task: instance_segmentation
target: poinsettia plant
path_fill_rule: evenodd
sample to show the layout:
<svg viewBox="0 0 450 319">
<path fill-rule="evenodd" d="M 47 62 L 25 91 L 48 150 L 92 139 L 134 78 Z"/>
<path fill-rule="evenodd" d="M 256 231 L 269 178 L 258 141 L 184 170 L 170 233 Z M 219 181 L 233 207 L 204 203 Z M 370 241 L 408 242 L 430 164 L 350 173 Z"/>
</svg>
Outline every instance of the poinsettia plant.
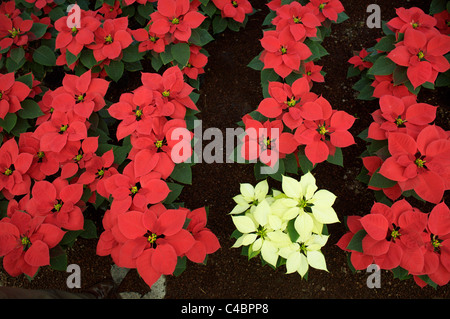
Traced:
<svg viewBox="0 0 450 319">
<path fill-rule="evenodd" d="M 337 215 L 332 206 L 337 196 L 326 190 L 318 188 L 314 177 L 309 171 L 298 180 L 292 177 L 282 175 L 282 191 L 272 189 L 270 193 L 267 180 L 260 181 L 256 186 L 246 183 L 240 185 L 241 194 L 236 195 L 233 199 L 236 203 L 235 207 L 230 213 L 236 229 L 231 236 L 236 239 L 234 248 L 242 247 L 242 254 L 250 259 L 259 255 L 263 263 L 275 268 L 286 265 L 286 273 L 297 273 L 306 278 L 310 267 L 321 270 L 327 271 L 325 257 L 321 251 L 322 247 L 326 245 L 329 236 L 326 225 L 339 222 Z"/>
<path fill-rule="evenodd" d="M 103 256 L 110 255 L 117 265 L 136 269 L 150 287 L 162 275 L 179 275 L 185 270 L 187 260 L 197 263 L 205 263 L 208 256 L 220 248 L 220 242 L 207 226 L 208 208 L 187 209 L 178 199 L 184 186 L 191 183 L 192 130 L 192 123 L 196 118 L 199 80 L 209 57 L 203 46 L 214 39 L 211 34 L 224 29 L 210 26 L 224 23 L 237 32 L 253 11 L 248 1 L 241 1 L 230 8 L 216 7 L 213 1 L 166 0 L 150 1 L 78 1 L 72 8 L 73 1 L 27 1 L 1 3 L 0 80 L 1 173 L 0 254 L 5 270 L 12 276 L 23 274 L 33 279 L 40 267 L 50 266 L 55 269 L 66 270 L 68 262 L 66 248 L 72 246 L 77 238 L 98 239 L 97 254 Z M 141 71 L 141 85 L 128 92 L 111 92 L 112 86 L 131 73 Z M 95 225 L 86 214 L 102 214 L 102 225 Z M 97 235 L 97 228 L 104 229 Z"/>
</svg>

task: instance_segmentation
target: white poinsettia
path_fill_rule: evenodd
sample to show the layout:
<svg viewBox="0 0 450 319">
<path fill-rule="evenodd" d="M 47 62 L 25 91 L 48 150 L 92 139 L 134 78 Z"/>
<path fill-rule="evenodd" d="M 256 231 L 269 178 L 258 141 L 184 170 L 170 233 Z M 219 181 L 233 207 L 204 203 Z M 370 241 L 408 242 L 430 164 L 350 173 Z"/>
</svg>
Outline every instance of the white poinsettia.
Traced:
<svg viewBox="0 0 450 319">
<path fill-rule="evenodd" d="M 328 271 L 327 268 L 325 258 L 320 250 L 326 243 L 329 237 L 325 235 L 319 235 L 313 234 L 306 242 L 298 241 L 290 245 L 280 249 L 279 251 L 279 255 L 286 259 L 286 274 L 297 272 L 303 277 L 307 272 L 310 267 L 321 270 Z"/>
<path fill-rule="evenodd" d="M 255 187 L 248 183 L 244 183 L 240 184 L 240 189 L 241 193 L 233 198 L 237 205 L 233 209 L 229 214 L 240 214 L 244 212 L 248 209 L 257 205 L 265 199 L 268 193 L 269 189 L 268 185 L 267 180 L 260 181 Z"/>
<path fill-rule="evenodd" d="M 311 212 L 310 218 L 311 217 L 315 218 L 319 223 L 328 224 L 339 222 L 337 215 L 332 206 L 335 202 L 336 196 L 328 190 L 318 190 L 314 176 L 309 172 L 301 177 L 300 181 L 288 176 L 282 176 L 282 188 L 286 198 L 279 199 L 278 205 L 280 206 L 273 210 L 277 212 L 285 208 L 284 215 L 287 218 L 295 218 L 300 215 L 305 220 L 309 218 L 304 216 L 304 212 Z"/>
<path fill-rule="evenodd" d="M 254 210 L 243 215 L 232 216 L 232 219 L 238 231 L 242 234 L 236 241 L 232 247 L 235 248 L 242 246 L 250 246 L 252 252 L 260 252 L 263 259 L 275 267 L 279 256 L 278 254 L 279 248 L 290 243 L 289 236 L 280 229 L 275 229 L 271 226 L 272 220 L 271 222 L 272 217 L 270 205 L 268 200 L 265 199 L 256 206 Z"/>
</svg>

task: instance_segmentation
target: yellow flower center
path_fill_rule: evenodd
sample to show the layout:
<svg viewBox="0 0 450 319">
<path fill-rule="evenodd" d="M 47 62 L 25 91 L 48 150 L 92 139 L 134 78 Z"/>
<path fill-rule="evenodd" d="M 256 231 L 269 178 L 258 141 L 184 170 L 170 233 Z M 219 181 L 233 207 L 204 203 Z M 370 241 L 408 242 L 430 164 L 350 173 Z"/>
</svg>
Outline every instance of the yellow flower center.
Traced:
<svg viewBox="0 0 450 319">
<path fill-rule="evenodd" d="M 23 246 L 27 246 L 31 244 L 31 242 L 29 238 L 25 236 L 21 238 L 21 243 Z"/>
<path fill-rule="evenodd" d="M 163 144 L 163 141 L 161 140 L 159 140 L 155 142 L 155 146 L 158 148 L 161 148 Z"/>
<path fill-rule="evenodd" d="M 45 154 L 43 151 L 39 151 L 37 154 L 38 158 L 40 159 L 44 158 Z"/>
<path fill-rule="evenodd" d="M 319 9 L 322 9 L 320 10 L 324 9 L 325 5 L 326 7 L 326 3 L 322 3 L 319 5 Z"/>
<path fill-rule="evenodd" d="M 110 34 L 104 38 L 106 43 L 110 43 L 109 44 L 113 42 L 112 36 Z"/>
<path fill-rule="evenodd" d="M 136 117 L 140 118 L 142 115 L 142 110 L 139 110 L 139 109 L 135 111 L 135 113 Z"/>
<path fill-rule="evenodd" d="M 78 30 L 75 26 L 73 27 L 72 27 L 71 31 L 74 35 L 75 34 L 79 31 Z"/>
<path fill-rule="evenodd" d="M 132 194 L 136 194 L 138 191 L 138 187 L 136 186 L 132 186 L 130 190 Z"/>
<path fill-rule="evenodd" d="M 292 96 L 291 98 L 287 103 L 288 107 L 292 107 L 296 105 L 297 102 L 296 101 Z"/>
<path fill-rule="evenodd" d="M 148 242 L 152 244 L 153 243 L 157 240 L 157 235 L 155 234 L 150 234 L 152 235 L 148 236 L 147 241 L 148 239 Z"/>
<path fill-rule="evenodd" d="M 297 17 L 294 16 L 293 19 L 294 23 L 298 24 L 299 23 L 301 22 L 301 18 Z"/>
<path fill-rule="evenodd" d="M 173 18 L 171 22 L 171 23 L 175 25 L 179 24 L 179 22 L 180 22 L 178 18 Z"/>
<path fill-rule="evenodd" d="M 83 157 L 83 155 L 82 154 L 78 154 L 74 159 L 76 160 L 74 161 L 78 161 L 77 162 L 81 160 Z"/>
<path fill-rule="evenodd" d="M 425 59 L 424 58 L 424 54 L 421 50 L 418 54 L 418 56 L 419 60 Z"/>
<path fill-rule="evenodd" d="M 162 95 L 165 97 L 169 97 L 170 96 L 170 92 L 167 90 L 166 90 L 162 92 Z"/>
<path fill-rule="evenodd" d="M 237 7 L 238 5 L 237 1 L 233 1 L 231 2 L 234 7 Z"/>
<path fill-rule="evenodd" d="M 62 206 L 62 204 L 60 203 L 58 203 L 54 205 L 54 208 L 56 212 L 59 212 Z"/>
<path fill-rule="evenodd" d="M 9 168 L 7 168 L 4 173 L 4 175 L 8 176 L 12 175 L 13 171 Z"/>
<path fill-rule="evenodd" d="M 323 126 L 320 126 L 318 130 L 319 134 L 324 135 L 329 132 L 326 128 L 325 125 L 321 125 Z"/>
<path fill-rule="evenodd" d="M 12 38 L 14 38 L 20 33 L 20 29 L 12 28 L 12 30 L 8 30 L 8 31 L 11 35 Z"/>
<path fill-rule="evenodd" d="M 419 24 L 415 22 L 412 22 L 411 24 L 414 29 L 420 26 L 419 25 Z"/>
<path fill-rule="evenodd" d="M 280 50 L 282 54 L 286 54 L 287 53 L 287 49 L 285 47 L 281 47 L 281 49 Z"/>
<path fill-rule="evenodd" d="M 395 119 L 395 123 L 398 127 L 399 126 L 403 125 L 406 121 L 399 117 L 400 118 Z"/>
<path fill-rule="evenodd" d="M 68 125 L 67 124 L 65 125 L 61 125 L 60 130 L 60 132 L 64 132 L 68 129 Z"/>
<path fill-rule="evenodd" d="M 420 168 L 423 168 L 425 163 L 426 163 L 426 161 L 419 158 L 415 160 L 415 164 Z"/>
</svg>

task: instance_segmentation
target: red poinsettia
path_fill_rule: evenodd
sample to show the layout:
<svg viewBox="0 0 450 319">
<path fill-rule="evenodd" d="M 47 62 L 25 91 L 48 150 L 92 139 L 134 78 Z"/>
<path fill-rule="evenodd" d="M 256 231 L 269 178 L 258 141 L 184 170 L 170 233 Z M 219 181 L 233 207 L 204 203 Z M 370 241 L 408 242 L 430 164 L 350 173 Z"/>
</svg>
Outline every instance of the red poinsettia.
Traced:
<svg viewBox="0 0 450 319">
<path fill-rule="evenodd" d="M 302 42 L 295 41 L 295 39 L 286 30 L 279 32 L 273 30 L 265 31 L 263 37 L 261 40 L 261 44 L 264 49 L 259 59 L 264 63 L 264 69 L 270 68 L 274 70 L 277 74 L 283 78 L 285 78 L 293 71 L 299 71 L 301 61 L 306 60 L 312 54 L 308 46 Z"/>
<path fill-rule="evenodd" d="M 149 31 L 159 35 L 164 35 L 168 34 L 172 35 L 174 39 L 184 42 L 187 42 L 191 36 L 191 30 L 200 26 L 205 19 L 204 15 L 198 12 L 197 8 L 192 7 L 189 0 L 159 0 L 157 4 L 157 11 L 153 12 L 150 16 L 152 22 Z"/>
<path fill-rule="evenodd" d="M 186 218 L 190 220 L 187 229 L 190 233 L 191 232 L 195 240 L 194 244 L 186 253 L 186 257 L 190 260 L 197 263 L 201 263 L 205 261 L 206 255 L 211 254 L 218 250 L 220 248 L 220 244 L 216 236 L 206 227 L 207 221 L 207 215 L 204 207 L 187 212 Z"/>
<path fill-rule="evenodd" d="M 293 130 L 302 124 L 304 118 L 311 119 L 311 117 L 307 112 L 315 112 L 316 107 L 309 108 L 310 104 L 308 102 L 317 100 L 317 95 L 309 91 L 310 87 L 307 78 L 303 77 L 293 82 L 291 86 L 285 83 L 275 81 L 273 82 L 269 82 L 268 89 L 269 96 L 261 101 L 257 109 L 261 114 L 269 118 L 276 118 L 281 117 L 286 126 Z"/>
<path fill-rule="evenodd" d="M 436 23 L 436 19 L 433 17 L 425 13 L 422 9 L 415 7 L 404 9 L 406 8 L 401 7 L 396 9 L 397 16 L 387 22 L 387 26 L 398 35 L 400 33 L 404 33 L 407 29 L 411 28 L 424 33 L 431 32 L 435 33 L 436 31 L 435 27 Z"/>
<path fill-rule="evenodd" d="M 1 145 L 0 150 L 0 189 L 5 197 L 10 198 L 14 195 L 23 195 L 28 193 L 31 185 L 31 179 L 28 173 L 33 160 L 33 155 L 25 152 L 19 152 L 19 148 L 15 139 L 9 139 Z"/>
<path fill-rule="evenodd" d="M 63 151 L 63 150 L 69 142 L 79 142 L 87 137 L 87 129 L 86 122 L 83 120 L 70 115 L 63 112 L 54 110 L 52 113 L 51 119 L 39 125 L 33 133 L 34 137 L 40 140 L 40 149 L 44 152 L 51 151 L 57 153 Z"/>
<path fill-rule="evenodd" d="M 58 177 L 51 183 L 45 180 L 36 182 L 31 191 L 32 196 L 27 206 L 29 212 L 34 216 L 41 216 L 45 217 L 45 222 L 52 224 L 64 229 L 71 230 L 79 230 L 83 229 L 84 223 L 84 217 L 81 209 L 78 205 L 83 194 L 83 184 L 71 184 L 66 180 Z"/>
<path fill-rule="evenodd" d="M 302 125 L 296 129 L 294 136 L 297 142 L 301 145 L 305 145 L 305 153 L 308 158 L 313 164 L 325 161 L 329 155 L 334 155 L 336 147 L 346 147 L 355 143 L 353 136 L 349 131 L 355 120 L 354 117 L 343 111 L 332 110 L 331 106 L 327 100 L 320 96 L 315 102 L 307 102 L 309 111 L 304 113 L 312 117 L 309 119 L 305 119 Z"/>
<path fill-rule="evenodd" d="M 415 96 L 409 96 L 401 98 L 389 95 L 384 95 L 379 100 L 380 108 L 373 112 L 372 116 L 374 120 L 369 126 L 368 137 L 377 140 L 386 140 L 391 132 L 403 132 L 414 138 L 416 138 L 420 131 L 430 123 L 433 122 L 436 116 L 436 107 L 425 103 L 417 103 Z"/>
<path fill-rule="evenodd" d="M 296 41 L 304 41 L 306 37 L 314 38 L 317 34 L 317 28 L 322 24 L 310 8 L 311 7 L 303 6 L 299 3 L 294 1 L 287 5 L 282 6 L 276 10 L 276 17 L 272 20 L 272 24 L 276 26 L 276 30 L 279 32 L 287 28 Z"/>
<path fill-rule="evenodd" d="M 370 213 L 362 217 L 360 221 L 363 228 L 367 233 L 362 242 L 362 249 L 364 254 L 373 256 L 376 264 L 382 269 L 392 269 L 399 266 L 412 272 L 422 268 L 424 264 L 424 257 L 421 248 L 421 235 L 425 229 L 427 222 L 427 215 L 414 208 L 405 200 L 401 200 L 396 202 L 390 207 L 382 203 L 377 202 L 373 205 Z"/>
<path fill-rule="evenodd" d="M 122 14 L 121 3 L 120 1 L 116 0 L 115 0 L 113 5 L 111 5 L 107 3 L 103 3 L 100 9 L 98 9 L 98 12 L 103 15 L 104 19 L 113 19 Z"/>
<path fill-rule="evenodd" d="M 0 4 L 0 14 L 2 14 L 6 16 L 7 18 L 11 18 L 12 19 L 20 15 L 21 13 L 20 9 L 17 9 L 15 5 L 15 1 L 13 0 L 5 2 L 4 2 Z"/>
<path fill-rule="evenodd" d="M 324 77 L 321 72 L 322 68 L 322 66 L 317 65 L 312 61 L 308 61 L 310 62 L 304 63 L 304 70 L 303 77 L 307 78 L 310 85 L 310 89 L 312 86 L 312 82 L 325 82 Z"/>
<path fill-rule="evenodd" d="M 338 18 L 338 14 L 344 11 L 344 8 L 342 4 L 339 0 L 312 0 L 306 5 L 311 8 L 312 8 L 314 13 L 321 22 L 325 21 L 327 19 L 336 22 Z"/>
<path fill-rule="evenodd" d="M 78 171 L 85 168 L 87 163 L 94 157 L 96 152 L 98 148 L 98 136 L 94 137 L 88 137 L 82 141 L 81 145 L 75 143 L 73 150 L 67 150 L 73 155 L 69 160 L 62 162 L 61 172 L 60 176 L 67 179 L 72 177 L 76 175 Z"/>
<path fill-rule="evenodd" d="M 374 91 L 372 95 L 373 97 L 380 98 L 384 95 L 392 95 L 401 98 L 407 96 L 415 96 L 415 94 L 409 91 L 407 87 L 403 84 L 399 85 L 394 85 L 393 80 L 393 76 L 391 75 L 382 76 L 374 75 L 375 79 L 370 86 L 374 87 Z"/>
<path fill-rule="evenodd" d="M 166 209 L 161 203 L 150 207 L 143 212 L 137 211 L 131 211 L 118 215 L 117 220 L 118 228 L 121 233 L 127 240 L 123 245 L 120 251 L 119 260 L 115 263 L 120 266 L 125 265 L 134 267 L 147 284 L 151 287 L 154 283 L 162 274 L 169 275 L 174 273 L 177 262 L 177 257 L 183 255 L 194 245 L 195 241 L 190 232 L 183 228 L 186 218 L 186 209 Z"/>
<path fill-rule="evenodd" d="M 88 119 L 93 112 L 97 112 L 105 106 L 105 102 L 104 97 L 108 89 L 109 82 L 103 79 L 96 78 L 92 78 L 91 69 L 79 76 L 70 74 L 66 74 L 63 80 L 63 86 L 54 90 L 52 94 L 52 106 L 54 110 L 67 113 L 74 113 L 81 118 Z"/>
<path fill-rule="evenodd" d="M 367 175 L 371 176 L 380 168 L 383 162 L 383 161 L 380 157 L 376 156 L 364 156 L 366 157 L 362 157 L 362 161 L 365 168 L 366 168 L 368 172 Z M 383 191 L 384 194 L 390 199 L 394 201 L 398 199 L 401 196 L 402 192 L 397 182 L 394 186 L 386 188 L 380 188 L 372 186 L 368 186 L 368 188 L 377 191 Z"/>
<path fill-rule="evenodd" d="M 439 72 L 445 72 L 450 69 L 450 64 L 444 56 L 450 51 L 450 37 L 439 33 L 432 33 L 426 34 L 422 32 L 418 31 L 413 28 L 408 28 L 405 32 L 403 41 L 399 42 L 396 47 L 386 56 L 398 65 L 408 67 L 407 72 L 407 76 L 414 88 L 416 88 L 426 82 L 434 83 Z"/>
<path fill-rule="evenodd" d="M 222 18 L 230 18 L 240 23 L 244 21 L 246 14 L 249 14 L 253 12 L 253 8 L 248 0 L 212 0 L 214 4 L 221 12 Z"/>
<path fill-rule="evenodd" d="M 76 56 L 81 52 L 83 48 L 93 43 L 95 39 L 94 34 L 96 30 L 100 27 L 101 21 L 95 17 L 92 13 L 80 10 L 80 25 L 77 29 L 76 25 L 70 29 L 67 22 L 68 16 L 63 16 L 55 22 L 55 28 L 58 32 L 56 36 L 55 45 L 55 49 L 59 49 L 62 53 L 68 50 L 72 54 Z"/>
<path fill-rule="evenodd" d="M 186 107 L 194 110 L 198 110 L 195 104 L 190 97 L 191 92 L 193 91 L 193 87 L 192 87 L 184 81 L 184 77 L 182 72 L 178 66 L 173 66 L 164 71 L 162 75 L 155 73 L 142 73 L 141 78 L 143 86 L 152 90 L 154 97 L 156 106 L 158 111 L 161 116 L 169 116 L 173 118 L 184 119 Z"/>
<path fill-rule="evenodd" d="M 7 113 L 14 113 L 21 109 L 21 102 L 25 100 L 28 96 L 30 94 L 31 90 L 27 85 L 19 81 L 15 81 L 15 76 L 14 71 L 6 74 L 0 74 L 0 118 L 4 119 Z"/>
<path fill-rule="evenodd" d="M 365 59 L 369 54 L 366 49 L 363 48 L 362 50 L 358 52 L 352 57 L 348 60 L 349 63 L 353 65 L 354 68 L 358 68 L 361 71 L 365 70 L 363 69 L 368 69 L 372 67 L 373 63 L 365 60 Z"/>
<path fill-rule="evenodd" d="M 9 18 L 5 15 L 0 15 L 0 50 L 3 50 L 14 45 L 18 47 L 28 44 L 28 36 L 27 34 L 30 30 L 33 24 L 33 20 L 25 20 L 18 16 L 13 18 Z"/>
<path fill-rule="evenodd" d="M 128 17 L 120 17 L 115 19 L 108 19 L 103 22 L 102 26 L 96 29 L 95 34 L 95 43 L 88 46 L 88 48 L 93 50 L 93 54 L 96 61 L 100 62 L 107 59 L 112 60 L 119 58 L 121 56 L 123 49 L 127 48 L 133 41 L 132 36 L 128 28 Z"/>
<path fill-rule="evenodd" d="M 160 53 L 164 52 L 166 47 L 169 43 L 169 39 L 163 35 L 161 36 L 149 31 L 151 23 L 151 21 L 146 28 L 142 28 L 130 31 L 134 39 L 139 42 L 138 48 L 139 52 L 152 51 L 156 53 Z"/>
<path fill-rule="evenodd" d="M 49 250 L 57 245 L 66 233 L 58 227 L 52 224 L 44 222 L 43 218 L 33 217 L 24 211 L 17 210 L 10 217 L 6 217 L 0 220 L 0 257 L 3 257 L 3 267 L 7 273 L 14 277 L 23 273 L 31 277 L 35 275 L 39 267 L 49 265 L 50 263 L 50 255 Z"/>
<path fill-rule="evenodd" d="M 390 133 L 388 140 L 388 148 L 391 156 L 385 160 L 380 169 L 379 173 L 391 180 L 398 182 L 402 190 L 405 191 L 413 189 L 421 198 L 432 203 L 439 203 L 443 196 L 445 190 L 449 188 L 450 146 L 450 141 L 446 132 L 434 125 L 429 125 L 420 132 L 416 139 L 405 133 Z"/>
<path fill-rule="evenodd" d="M 293 134 L 283 131 L 284 126 L 281 120 L 269 121 L 262 123 L 248 116 L 246 116 L 242 119 L 245 125 L 245 135 L 242 142 L 241 153 L 242 158 L 250 161 L 259 159 L 260 162 L 273 168 L 277 163 L 278 159 L 284 158 L 288 154 L 292 153 L 297 149 L 298 144 L 293 137 Z"/>
<path fill-rule="evenodd" d="M 442 12 L 434 14 L 434 16 L 433 16 L 436 20 L 436 27 L 439 31 L 440 32 L 445 35 L 449 35 L 450 33 L 450 25 L 449 23 L 450 19 L 450 15 L 448 11 L 447 10 L 443 10 Z"/>
</svg>

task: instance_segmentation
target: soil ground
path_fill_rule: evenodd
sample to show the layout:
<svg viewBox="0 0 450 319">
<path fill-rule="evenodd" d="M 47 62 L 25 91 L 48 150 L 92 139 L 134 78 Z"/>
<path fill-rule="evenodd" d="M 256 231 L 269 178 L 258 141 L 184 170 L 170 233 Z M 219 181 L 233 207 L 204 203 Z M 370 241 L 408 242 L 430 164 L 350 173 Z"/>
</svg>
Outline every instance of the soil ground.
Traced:
<svg viewBox="0 0 450 319">
<path fill-rule="evenodd" d="M 311 269 L 307 281 L 296 274 L 285 275 L 283 266 L 276 270 L 262 265 L 258 257 L 250 260 L 240 254 L 240 249 L 231 248 L 235 240 L 229 237 L 235 228 L 228 214 L 234 206 L 233 197 L 239 193 L 239 183 L 255 183 L 252 165 L 238 164 L 214 164 L 198 163 L 193 168 L 193 184 L 182 191 L 181 199 L 189 209 L 209 206 L 208 226 L 219 238 L 221 249 L 209 257 L 206 266 L 188 262 L 187 269 L 178 277 L 167 277 L 166 299 L 364 299 L 450 299 L 450 285 L 435 289 L 430 287 L 420 288 L 412 280 L 402 281 L 395 279 L 390 272 L 383 271 L 381 275 L 381 288 L 369 289 L 366 284 L 368 274 L 364 272 L 352 273 L 347 264 L 346 254 L 335 245 L 345 231 L 344 223 L 329 225 L 330 239 L 323 251 L 327 262 L 328 272 Z M 243 116 L 257 107 L 262 98 L 259 73 L 246 66 L 261 51 L 262 23 L 268 11 L 264 0 L 251 0 L 252 5 L 259 11 L 250 17 L 247 26 L 239 32 L 226 31 L 205 47 L 210 56 L 200 91 L 200 98 L 197 104 L 204 129 L 211 127 L 219 128 L 224 132 L 226 128 L 235 128 Z M 323 45 L 330 54 L 319 62 L 326 74 L 324 84 L 314 84 L 312 91 L 325 97 L 333 107 L 348 112 L 358 118 L 351 130 L 355 137 L 368 126 L 372 120 L 370 115 L 377 107 L 377 101 L 362 101 L 356 99 L 356 92 L 351 88 L 358 78 L 346 79 L 348 60 L 355 51 L 373 46 L 376 38 L 382 35 L 381 29 L 369 29 L 365 24 L 368 14 L 365 10 L 370 3 L 379 4 L 383 20 L 388 20 L 395 16 L 395 8 L 419 6 L 427 13 L 431 1 L 341 0 L 350 19 L 338 25 L 333 25 L 331 36 L 325 39 Z M 359 156 L 365 149 L 364 142 L 356 138 L 357 144 L 344 149 L 344 167 L 323 163 L 313 170 L 319 188 L 327 189 L 338 196 L 334 206 L 341 222 L 347 215 L 363 215 L 369 212 L 375 199 L 373 193 L 355 179 L 363 165 Z M 96 240 L 79 239 L 69 252 L 69 262 L 81 266 L 82 284 L 84 289 L 110 276 L 111 258 L 95 255 Z M 53 288 L 67 290 L 66 281 L 68 274 L 43 268 L 31 283 L 22 276 L 15 278 L 1 278 L 7 285 L 39 289 Z M 418 101 L 440 106 L 436 124 L 449 130 L 448 89 L 422 90 Z M 120 285 L 119 292 L 130 292 L 147 293 L 150 289 L 132 269 Z M 101 213 L 88 216 L 97 222 L 101 232 Z M 427 206 L 414 201 L 413 205 L 427 212 Z M 129 84 L 137 80 L 130 75 Z M 133 89 L 131 84 L 126 91 Z M 269 182 L 275 187 L 277 183 Z"/>
</svg>

